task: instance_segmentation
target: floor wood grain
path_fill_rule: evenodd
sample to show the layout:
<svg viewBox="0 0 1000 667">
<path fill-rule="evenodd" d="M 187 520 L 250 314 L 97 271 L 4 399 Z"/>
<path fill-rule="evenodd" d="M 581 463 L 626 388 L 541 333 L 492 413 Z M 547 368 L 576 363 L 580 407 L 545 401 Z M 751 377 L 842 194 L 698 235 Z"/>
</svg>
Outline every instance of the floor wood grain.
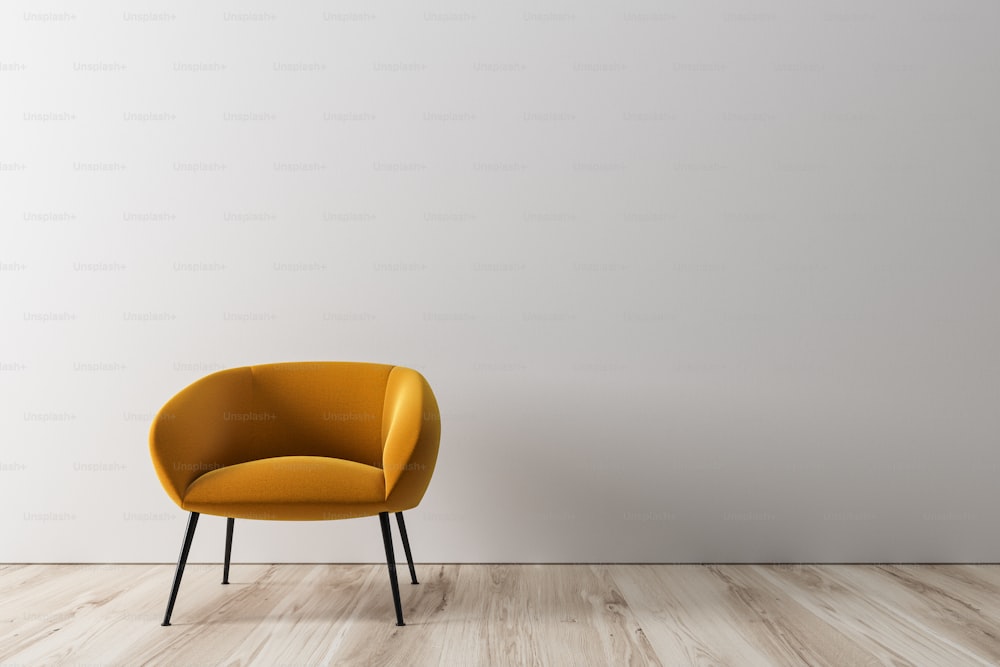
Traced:
<svg viewBox="0 0 1000 667">
<path fill-rule="evenodd" d="M 481 665 L 1000 665 L 1000 565 L 418 565 L 419 586 L 410 585 L 403 566 L 400 584 L 407 627 L 396 628 L 384 565 L 233 565 L 229 586 L 221 585 L 221 565 L 190 564 L 187 569 L 170 628 L 159 626 L 174 567 L 169 565 L 0 565 L 0 666 L 75 665 L 168 665 L 175 666 L 288 665 L 468 666 Z"/>
</svg>

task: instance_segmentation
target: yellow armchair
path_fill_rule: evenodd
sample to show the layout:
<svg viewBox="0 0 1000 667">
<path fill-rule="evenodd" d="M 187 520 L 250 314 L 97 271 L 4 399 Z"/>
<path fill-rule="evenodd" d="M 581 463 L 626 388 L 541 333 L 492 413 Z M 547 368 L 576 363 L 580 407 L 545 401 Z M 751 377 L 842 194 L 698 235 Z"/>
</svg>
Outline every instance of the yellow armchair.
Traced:
<svg viewBox="0 0 1000 667">
<path fill-rule="evenodd" d="M 379 515 L 398 625 L 403 624 L 388 513 L 395 512 L 413 584 L 417 581 L 402 512 L 418 505 L 430 481 L 436 461 L 440 435 L 440 415 L 435 396 L 421 373 L 399 366 L 351 362 L 294 362 L 251 366 L 219 371 L 194 382 L 169 400 L 157 414 L 150 431 L 150 450 L 154 468 L 168 496 L 190 515 L 163 623 L 168 626 L 194 534 L 201 513 L 228 517 L 223 582 L 228 583 L 234 519 L 291 520 L 330 520 Z"/>
</svg>

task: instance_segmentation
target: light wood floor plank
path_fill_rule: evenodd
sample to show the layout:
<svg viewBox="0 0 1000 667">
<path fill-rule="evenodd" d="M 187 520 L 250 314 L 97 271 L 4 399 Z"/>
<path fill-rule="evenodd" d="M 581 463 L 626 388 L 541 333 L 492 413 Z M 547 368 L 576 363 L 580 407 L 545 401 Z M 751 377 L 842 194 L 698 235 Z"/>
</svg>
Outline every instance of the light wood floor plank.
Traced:
<svg viewBox="0 0 1000 667">
<path fill-rule="evenodd" d="M 978 657 L 933 635 L 919 621 L 885 598 L 891 595 L 885 582 L 880 587 L 858 586 L 854 580 L 871 567 L 858 565 L 824 566 L 796 565 L 758 568 L 762 575 L 771 581 L 775 589 L 797 602 L 807 613 L 834 628 L 866 651 L 881 664 L 905 664 L 909 665 L 932 664 L 982 664 Z M 849 568 L 846 581 L 839 576 L 842 568 Z"/>
<path fill-rule="evenodd" d="M 642 626 L 661 661 L 668 665 L 770 665 L 771 660 L 743 635 L 744 612 L 731 596 L 725 583 L 702 565 L 611 565 L 609 569 Z"/>
<path fill-rule="evenodd" d="M 981 610 L 942 587 L 928 584 L 921 580 L 919 575 L 905 575 L 894 567 L 856 566 L 810 566 L 810 577 L 814 586 L 833 587 L 844 591 L 843 599 L 845 603 L 838 607 L 838 614 L 843 618 L 850 602 L 856 620 L 881 619 L 882 623 L 869 629 L 868 635 L 895 641 L 894 651 L 909 652 L 909 659 L 915 663 L 996 665 L 1000 660 L 996 620 L 983 615 Z"/>
<path fill-rule="evenodd" d="M 495 665 L 499 664 L 532 665 L 656 665 L 661 664 L 605 566 L 572 565 L 554 566 L 458 565 L 455 586 L 447 588 L 449 595 L 436 595 L 432 612 L 419 622 L 439 637 L 432 645 L 439 650 L 438 658 L 421 664 Z M 467 622 L 470 617 L 478 620 L 474 623 Z"/>
<path fill-rule="evenodd" d="M 890 567 L 901 578 L 909 579 L 919 587 L 936 587 L 955 595 L 963 601 L 978 607 L 980 612 L 994 621 L 1000 627 L 1000 566 L 990 565 L 894 565 Z"/>
<path fill-rule="evenodd" d="M 850 638 L 815 615 L 806 612 L 800 602 L 783 593 L 754 566 L 736 565 L 712 565 L 707 568 L 725 583 L 742 614 L 744 636 L 770 658 L 772 664 L 792 665 L 799 664 L 835 667 L 846 665 L 866 665 L 879 663 L 876 658 L 853 642 Z"/>
<path fill-rule="evenodd" d="M 816 665 L 955 665 L 1000 664 L 1000 567 L 993 565 L 811 565 L 789 566 L 721 565 L 418 565 L 419 586 L 411 586 L 404 565 L 398 571 L 407 627 L 397 629 L 384 565 L 233 565 L 230 586 L 221 586 L 221 565 L 190 564 L 186 572 L 170 628 L 159 626 L 173 574 L 173 565 L 10 565 L 0 568 L 0 664 L 37 665 L 89 664 L 122 665 L 366 665 L 418 667 L 425 665 Z"/>
</svg>

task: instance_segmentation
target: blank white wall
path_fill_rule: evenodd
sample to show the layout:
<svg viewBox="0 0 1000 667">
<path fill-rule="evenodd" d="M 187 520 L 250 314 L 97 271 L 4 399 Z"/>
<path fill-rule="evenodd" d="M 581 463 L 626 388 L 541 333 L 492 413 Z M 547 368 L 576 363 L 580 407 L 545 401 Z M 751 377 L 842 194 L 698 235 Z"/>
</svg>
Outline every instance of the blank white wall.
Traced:
<svg viewBox="0 0 1000 667">
<path fill-rule="evenodd" d="M 0 11 L 0 508 L 3 561 L 172 561 L 185 521 L 154 478 L 146 442 L 150 417 L 175 391 L 216 368 L 288 360 L 368 360 L 416 367 L 434 386 L 444 413 L 439 467 L 423 504 L 408 518 L 417 558 L 423 561 L 997 561 L 1000 290 L 1000 4 L 893 1 L 880 3 L 530 3 L 524 4 L 7 2 Z M 382 553 L 376 520 L 317 524 L 237 522 L 237 561 L 379 561 Z M 205 517 L 192 558 L 220 560 L 223 520 Z"/>
</svg>

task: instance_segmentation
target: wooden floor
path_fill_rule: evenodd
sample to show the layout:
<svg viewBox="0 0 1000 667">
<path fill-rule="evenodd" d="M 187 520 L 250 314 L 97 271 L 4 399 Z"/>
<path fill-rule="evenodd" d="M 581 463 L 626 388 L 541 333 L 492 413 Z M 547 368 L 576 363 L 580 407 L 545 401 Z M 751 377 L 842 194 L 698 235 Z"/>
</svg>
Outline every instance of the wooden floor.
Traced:
<svg viewBox="0 0 1000 667">
<path fill-rule="evenodd" d="M 402 567 L 401 588 L 407 627 L 395 627 L 386 567 L 371 565 L 233 565 L 230 586 L 221 586 L 221 565 L 189 564 L 170 628 L 159 626 L 174 568 L 168 565 L 0 565 L 0 665 L 267 665 L 488 666 L 505 665 L 838 665 L 1000 665 L 1000 565 L 418 565 L 419 586 L 410 585 Z"/>
</svg>

